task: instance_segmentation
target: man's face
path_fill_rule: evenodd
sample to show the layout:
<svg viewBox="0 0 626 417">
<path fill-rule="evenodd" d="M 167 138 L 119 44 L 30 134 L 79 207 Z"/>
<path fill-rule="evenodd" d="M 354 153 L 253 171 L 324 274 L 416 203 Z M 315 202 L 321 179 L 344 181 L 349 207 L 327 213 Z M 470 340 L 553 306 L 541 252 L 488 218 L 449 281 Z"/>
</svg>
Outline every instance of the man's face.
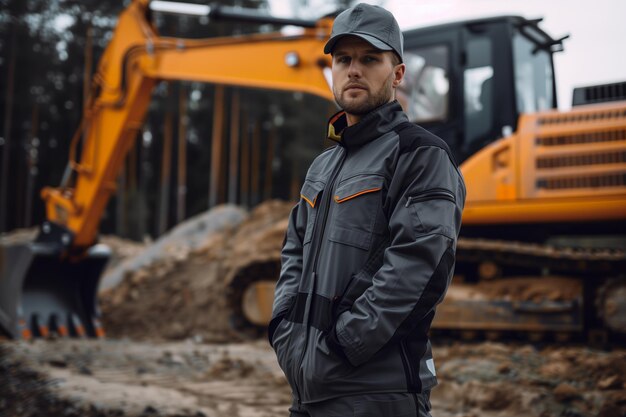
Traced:
<svg viewBox="0 0 626 417">
<path fill-rule="evenodd" d="M 375 48 L 363 39 L 353 36 L 346 36 L 338 41 L 333 51 L 332 67 L 333 91 L 335 99 L 341 108 L 349 115 L 362 116 L 382 105 L 393 100 L 394 96 L 394 90 L 402 79 L 404 72 L 404 64 L 393 65 L 393 51 L 382 51 Z"/>
</svg>

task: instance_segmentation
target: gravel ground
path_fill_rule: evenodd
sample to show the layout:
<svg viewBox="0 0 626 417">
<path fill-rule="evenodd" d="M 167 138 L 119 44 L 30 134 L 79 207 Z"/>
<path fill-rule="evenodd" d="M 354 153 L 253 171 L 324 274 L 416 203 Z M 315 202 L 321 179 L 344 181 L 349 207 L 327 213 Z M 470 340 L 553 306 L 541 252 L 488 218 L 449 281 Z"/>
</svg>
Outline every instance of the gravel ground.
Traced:
<svg viewBox="0 0 626 417">
<path fill-rule="evenodd" d="M 166 416 L 263 417 L 286 415 L 291 398 L 290 391 L 269 346 L 263 341 L 232 344 L 202 344 L 189 340 L 181 342 L 141 342 L 126 340 L 40 340 L 32 342 L 4 342 L 0 344 L 0 416 Z M 440 383 L 432 392 L 433 417 L 549 417 L 623 417 L 626 413 L 626 351 L 621 349 L 608 352 L 579 347 L 553 347 L 538 349 L 530 345 L 509 345 L 498 343 L 455 344 L 434 347 Z"/>
</svg>

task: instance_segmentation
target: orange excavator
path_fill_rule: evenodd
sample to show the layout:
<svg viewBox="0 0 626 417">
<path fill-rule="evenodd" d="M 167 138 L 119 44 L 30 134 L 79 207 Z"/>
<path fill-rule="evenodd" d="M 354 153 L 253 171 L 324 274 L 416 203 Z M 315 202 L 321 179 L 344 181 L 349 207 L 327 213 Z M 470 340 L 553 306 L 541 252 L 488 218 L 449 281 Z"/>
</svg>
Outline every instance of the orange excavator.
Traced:
<svg viewBox="0 0 626 417">
<path fill-rule="evenodd" d="M 468 193 L 457 257 L 457 279 L 434 321 L 434 328 L 475 331 L 553 332 L 562 336 L 626 334 L 625 274 L 626 268 L 626 96 L 623 83 L 579 90 L 576 95 L 583 104 L 568 112 L 557 112 L 552 54 L 562 49 L 562 39 L 553 39 L 539 28 L 539 21 L 507 16 L 430 27 L 405 32 L 406 78 L 398 97 L 412 120 L 437 133 L 454 148 L 467 184 Z M 211 18 L 299 26 L 303 30 L 297 35 L 273 33 L 195 40 L 160 37 L 149 20 L 150 9 L 180 11 L 180 3 L 134 0 L 119 18 L 117 29 L 101 60 L 80 128 L 72 140 L 68 171 L 60 187 L 43 189 L 47 217 L 35 241 L 26 245 L 4 245 L 0 251 L 0 331 L 14 338 L 44 337 L 51 332 L 73 336 L 103 336 L 96 299 L 99 279 L 110 253 L 106 247 L 97 243 L 98 225 L 126 155 L 134 141 L 148 108 L 152 89 L 159 80 L 189 80 L 218 84 L 303 92 L 331 100 L 329 57 L 322 53 L 333 20 L 329 17 L 308 21 L 261 16 L 240 9 L 194 5 L 194 10 Z M 269 273 L 258 274 L 259 265 L 244 265 L 229 278 L 234 297 L 230 302 L 252 304 L 233 308 L 242 314 L 240 322 L 261 327 L 269 321 L 273 281 L 280 261 L 277 256 Z M 553 282 L 573 288 L 571 297 L 512 294 L 521 280 L 527 288 Z"/>
</svg>

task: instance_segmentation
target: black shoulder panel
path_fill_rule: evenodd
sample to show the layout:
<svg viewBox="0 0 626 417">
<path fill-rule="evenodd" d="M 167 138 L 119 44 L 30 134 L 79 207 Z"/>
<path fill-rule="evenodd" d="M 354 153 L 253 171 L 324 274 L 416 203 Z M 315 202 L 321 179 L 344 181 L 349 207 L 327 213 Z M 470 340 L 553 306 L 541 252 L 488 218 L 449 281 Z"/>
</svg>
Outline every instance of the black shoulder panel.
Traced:
<svg viewBox="0 0 626 417">
<path fill-rule="evenodd" d="M 437 136 L 433 134 L 416 124 L 410 122 L 406 122 L 400 124 L 393 129 L 399 135 L 399 148 L 400 154 L 411 152 L 420 147 L 429 146 L 439 147 L 445 151 L 457 169 L 458 165 L 447 143 Z"/>
</svg>

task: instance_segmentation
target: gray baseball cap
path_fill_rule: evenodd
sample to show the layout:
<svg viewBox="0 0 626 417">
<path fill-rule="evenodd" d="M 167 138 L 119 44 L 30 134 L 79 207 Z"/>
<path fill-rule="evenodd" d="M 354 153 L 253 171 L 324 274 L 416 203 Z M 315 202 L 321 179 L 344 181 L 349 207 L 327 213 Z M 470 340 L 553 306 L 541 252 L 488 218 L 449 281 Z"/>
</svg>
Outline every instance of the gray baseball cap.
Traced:
<svg viewBox="0 0 626 417">
<path fill-rule="evenodd" d="M 356 36 L 363 39 L 378 49 L 388 51 L 394 51 L 400 58 L 403 62 L 403 35 L 396 20 L 392 14 L 382 7 L 361 3 L 353 7 L 344 11 L 338 15 L 334 21 L 331 36 L 324 48 L 324 53 L 328 54 L 332 52 L 337 42 L 345 36 Z"/>
</svg>

